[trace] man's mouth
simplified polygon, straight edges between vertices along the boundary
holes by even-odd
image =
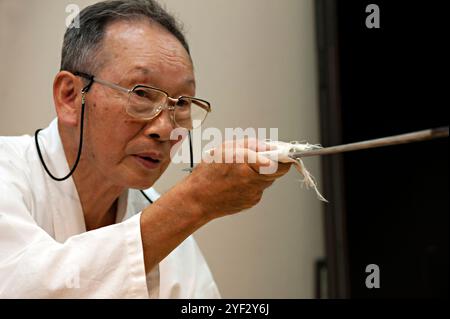
[[[145,160],[150,161],[154,163],[159,163],[160,161],[160,160],[152,158],[153,157],[147,156],[137,156]]]
[[[156,154],[137,154],[132,156],[143,166],[148,169],[153,169],[158,167],[161,161],[161,156],[160,156]]]

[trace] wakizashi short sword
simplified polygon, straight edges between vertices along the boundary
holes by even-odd
[[[310,150],[299,152],[294,152],[288,155],[294,159],[313,156],[335,154],[352,151],[395,145],[410,143],[440,138],[444,138],[449,136],[449,126],[429,129],[403,134],[369,140],[358,142]]]

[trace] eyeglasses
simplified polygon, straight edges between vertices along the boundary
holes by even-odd
[[[199,127],[203,122],[211,109],[210,103],[204,100],[198,98],[187,96],[182,96],[176,99],[169,96],[168,93],[160,89],[143,85],[136,85],[131,89],[127,89],[114,83],[97,78],[85,73],[79,72],[73,72],[74,75],[87,79],[128,94],[127,103],[125,107],[126,112],[131,116],[138,119],[146,120],[150,120],[156,117],[165,109],[171,110],[171,118],[175,125],[190,130]]]

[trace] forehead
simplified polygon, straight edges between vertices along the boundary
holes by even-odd
[[[170,81],[170,85],[195,85],[193,67],[191,59],[188,53],[178,39],[157,23],[141,20],[133,21],[117,21],[108,25],[105,31],[105,36],[102,45],[102,50],[100,55],[105,61],[102,72],[120,82],[127,78],[150,79],[160,82]],[[155,85],[158,83],[151,83]]]

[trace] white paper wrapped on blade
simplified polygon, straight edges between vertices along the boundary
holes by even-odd
[[[304,178],[300,181],[308,188],[312,187],[315,191],[320,201],[328,202],[321,194],[318,190],[317,185],[313,177],[306,168],[303,162],[300,158],[295,159],[289,156],[297,152],[300,152],[314,150],[322,148],[322,146],[315,144],[311,144],[304,142],[297,142],[297,141],[286,143],[288,142],[266,140],[265,143],[269,146],[271,150],[269,151],[258,152],[258,154],[279,162],[284,163],[293,163],[298,171]]]
[[[313,177],[306,168],[303,162],[300,158],[295,159],[289,156],[297,152],[307,151],[321,149],[323,146],[315,144],[311,144],[304,142],[299,142],[295,141],[287,143],[280,141],[265,140],[264,143],[270,147],[270,151],[261,151],[257,153],[274,161],[285,163],[293,163],[297,171],[302,175],[303,179],[299,181],[308,188],[313,188],[315,191],[319,200],[326,202],[328,202],[321,194],[318,190],[317,185]],[[204,152],[209,155],[207,156],[212,156],[212,151],[215,149],[209,149]]]

